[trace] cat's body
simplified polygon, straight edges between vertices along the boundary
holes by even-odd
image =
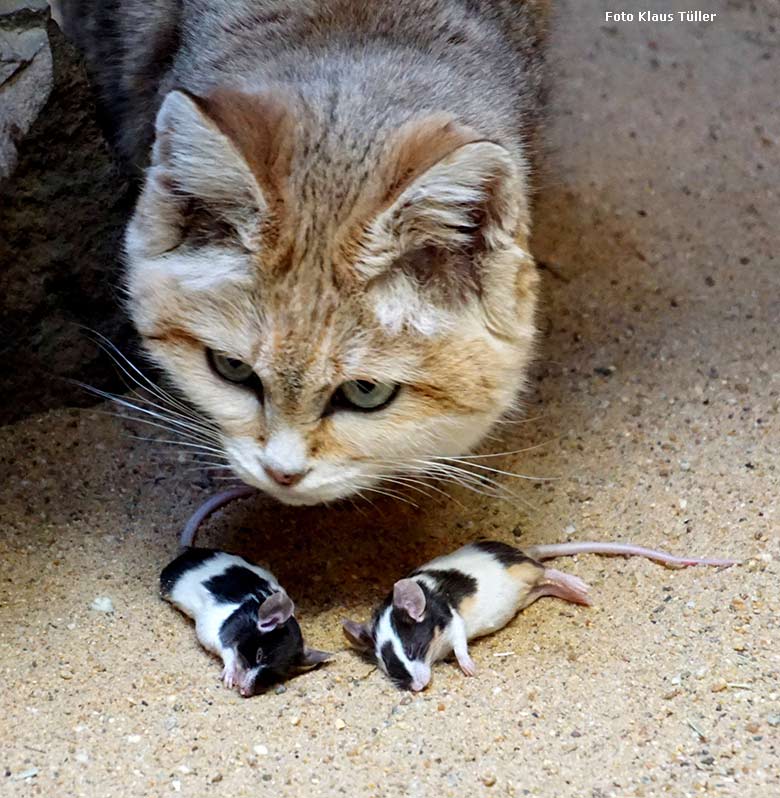
[[[120,155],[135,167],[151,164],[126,241],[130,310],[150,352],[192,400],[218,425],[221,444],[238,476],[289,503],[312,503],[353,493],[396,470],[421,470],[419,463],[432,456],[459,454],[476,444],[517,397],[531,352],[537,274],[528,251],[530,150],[539,113],[543,35],[548,0],[255,0],[73,0],[62,7],[66,30],[84,49]]]

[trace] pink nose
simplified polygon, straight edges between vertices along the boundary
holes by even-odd
[[[267,475],[275,482],[281,486],[288,487],[294,486],[301,481],[308,472],[309,471],[297,472],[284,472],[264,465],[264,469]]]

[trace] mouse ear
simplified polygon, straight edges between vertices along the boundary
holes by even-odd
[[[419,622],[422,620],[426,605],[426,600],[425,595],[419,583],[412,579],[403,579],[396,582],[393,589],[393,605],[394,607],[407,613],[412,620]]]
[[[286,622],[294,614],[294,604],[288,595],[283,590],[273,594],[260,605],[258,612],[258,618],[257,625],[260,632],[269,632]]]
[[[334,657],[333,653],[315,649],[305,646],[301,657],[298,663],[298,667],[304,669],[310,669],[330,660]]]
[[[345,635],[352,646],[358,650],[363,651],[374,649],[374,640],[369,625],[365,623],[361,623],[348,619],[342,619],[342,628]]]

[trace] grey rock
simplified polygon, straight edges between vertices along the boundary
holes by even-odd
[[[45,0],[0,0],[0,16],[10,15],[22,11],[45,12],[50,4]]]
[[[121,233],[131,205],[128,183],[117,170],[98,124],[96,110],[81,58],[48,16],[45,3],[27,2],[0,3],[0,305],[0,425],[60,405],[84,405],[95,401],[74,380],[112,391],[123,387],[110,363],[85,334],[84,327],[100,331],[125,350],[131,339],[130,327],[120,307],[119,260]]]
[[[45,29],[45,18],[40,15],[14,14],[0,16],[0,85],[0,179],[8,178],[17,164],[17,143],[28,131],[48,99],[52,84],[52,60]]]

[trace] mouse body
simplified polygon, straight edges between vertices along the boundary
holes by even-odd
[[[237,687],[242,696],[251,696],[299,671],[311,668],[329,659],[331,654],[306,647],[298,621],[294,616],[294,604],[273,575],[265,569],[237,555],[217,550],[201,548],[187,548],[162,571],[160,578],[160,595],[194,620],[198,641],[208,650],[222,659],[223,665],[222,679],[228,688]]]
[[[468,641],[496,631],[504,626],[520,611],[541,597],[549,596],[589,606],[588,585],[579,578],[545,566],[541,560],[584,553],[647,557],[672,567],[703,564],[724,567],[732,565],[734,561],[676,557],[667,553],[622,543],[579,543],[544,545],[521,550],[498,541],[482,541],[467,545],[450,554],[438,557],[395,583],[392,591],[379,606],[368,624],[344,619],[343,629],[351,645],[375,658],[379,666],[399,688],[417,691],[424,689],[430,681],[432,664],[452,653],[464,674],[472,676],[477,670],[468,652]]]

